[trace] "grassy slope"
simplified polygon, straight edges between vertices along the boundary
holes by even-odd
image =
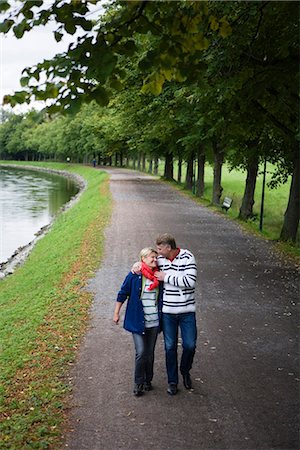
[[[276,189],[271,189],[266,185],[265,193],[264,214],[263,228],[265,236],[275,239],[278,238],[283,223],[283,219],[288,200],[290,184],[290,182],[280,186]],[[229,172],[225,165],[222,172],[222,179],[223,195],[233,198],[233,202],[231,212],[233,216],[237,216],[241,205],[244,192],[246,173],[235,171]],[[258,227],[261,203],[262,186],[263,178],[262,174],[259,174],[256,185],[255,196],[255,201],[253,211],[258,217],[255,223]],[[212,169],[210,166],[206,171],[206,184],[205,197],[211,199],[212,195],[212,188],[213,176]],[[271,174],[269,171],[266,178],[267,183],[271,178]],[[272,170],[271,166],[268,170]]]
[[[263,178],[261,166],[257,179],[255,193],[255,201],[253,209],[255,217],[251,220],[247,222],[240,222],[244,228],[253,233],[258,234],[265,238],[276,241],[279,237],[283,223],[284,215],[288,202],[291,177],[286,184],[278,186],[276,189],[270,189],[266,184],[265,191],[264,213],[263,220],[263,230],[259,233],[259,223]],[[230,218],[236,220],[238,216],[244,193],[246,173],[237,170],[229,171],[226,165],[223,165],[222,172],[222,182],[223,192],[222,199],[226,196],[233,198],[232,206],[226,215]],[[200,199],[192,195],[190,191],[184,190],[184,185],[171,183],[175,187],[189,195],[195,200],[218,211],[222,209],[210,205],[212,197],[213,175],[213,169],[211,165],[206,164],[205,169],[205,187],[204,196]],[[296,263],[300,264],[300,228],[298,234],[297,246],[286,243],[277,243],[277,248],[287,256],[292,257]],[[275,169],[268,163],[267,170],[266,182],[270,181],[272,172]],[[177,180],[177,166],[175,163],[174,170],[174,176]],[[159,168],[159,174],[163,175],[163,163]],[[186,168],[184,164],[182,179],[184,181]]]
[[[46,448],[51,444],[53,445],[61,434],[62,408],[68,385],[64,377],[69,363],[73,361],[79,338],[84,329],[92,296],[82,289],[88,278],[99,264],[103,248],[103,230],[110,216],[111,203],[106,174],[97,170],[81,166],[50,163],[42,164],[52,168],[71,171],[84,177],[88,181],[88,186],[77,203],[69,210],[59,216],[48,234],[37,243],[25,264],[17,270],[15,274],[0,282],[0,386],[1,448],[17,449],[34,448]]]

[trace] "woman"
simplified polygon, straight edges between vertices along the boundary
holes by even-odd
[[[128,299],[124,322],[124,328],[132,333],[135,347],[135,354],[134,395],[141,396],[145,391],[149,391],[153,389],[152,385],[154,357],[154,351],[158,333],[160,330],[160,324],[162,304],[162,284],[156,279],[154,275],[157,270],[157,253],[154,249],[147,247],[140,252],[141,266],[141,274],[135,274],[130,272],[125,279],[118,294],[113,319],[116,324],[119,324],[120,314],[120,310],[124,302]]]

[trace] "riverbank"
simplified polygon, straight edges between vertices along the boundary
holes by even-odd
[[[1,308],[0,325],[0,419],[1,448],[8,449],[45,448],[56,443],[61,432],[60,428],[64,413],[64,401],[69,388],[69,381],[65,378],[66,372],[74,359],[77,348],[86,326],[92,295],[83,288],[100,263],[103,250],[103,231],[110,217],[111,209],[111,199],[108,186],[108,174],[92,168],[71,164],[41,163],[36,165],[51,170],[62,170],[85,181],[85,188],[73,205],[57,217],[46,234],[36,242],[25,263],[17,267],[14,274],[0,281],[0,304]]]
[[[65,170],[61,170],[44,167],[39,167],[25,164],[27,165],[21,165],[22,169],[44,172],[56,174],[72,180],[79,190],[77,194],[70,199],[70,201],[63,205],[49,223],[35,233],[36,237],[25,245],[20,247],[5,261],[0,263],[0,280],[4,278],[5,276],[13,274],[16,268],[24,262],[32,250],[37,241],[45,235],[50,229],[53,223],[59,214],[73,206],[79,199],[86,186],[86,181],[80,176],[74,173],[71,173]],[[0,163],[0,168],[14,168],[19,169],[21,164],[12,164]]]

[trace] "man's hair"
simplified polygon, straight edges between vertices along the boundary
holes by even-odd
[[[150,247],[145,247],[147,248],[143,248],[140,253],[140,260],[141,260],[146,257],[150,255],[151,253],[155,253],[157,256],[157,251],[154,249]]]
[[[171,234],[165,233],[160,235],[159,235],[156,240],[156,245],[170,245],[171,249],[175,249],[177,248],[176,244],[175,239]]]

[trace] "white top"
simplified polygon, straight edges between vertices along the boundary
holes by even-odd
[[[160,270],[166,272],[166,276],[164,281],[163,296],[163,305],[162,312],[164,313],[177,314],[188,312],[195,312],[195,287],[197,276],[197,265],[193,254],[189,251],[181,248],[179,254],[171,261],[161,256],[156,259]]]
[[[157,302],[157,288],[150,291],[148,289],[152,281],[144,277],[145,282],[144,291],[142,292],[141,299],[143,305],[145,322],[145,328],[158,327],[159,325],[158,307]]]

